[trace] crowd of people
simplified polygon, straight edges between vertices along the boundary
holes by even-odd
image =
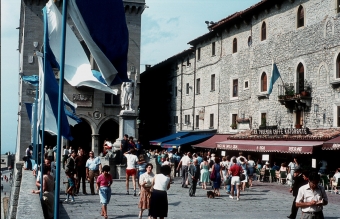
[[[290,214],[287,218],[295,218],[299,207],[306,213],[313,209],[320,214],[320,219],[322,214],[322,206],[327,204],[328,200],[323,187],[315,186],[319,184],[321,173],[317,174],[302,170],[297,158],[288,164],[283,163],[279,167],[275,161],[271,167],[269,162],[254,161],[250,154],[246,158],[241,151],[238,156],[217,156],[209,151],[197,153],[186,152],[181,156],[178,152],[165,150],[143,151],[133,143],[133,138],[125,135],[121,143],[122,156],[119,160],[121,165],[126,165],[126,195],[129,195],[130,177],[133,185],[133,195],[137,197],[137,184],[139,189],[139,199],[138,208],[140,209],[138,217],[142,218],[144,211],[148,209],[148,218],[162,218],[167,217],[168,207],[167,192],[176,177],[182,177],[181,184],[183,188],[188,188],[188,195],[194,198],[198,186],[215,196],[221,196],[221,190],[225,190],[230,199],[240,200],[241,193],[253,185],[253,180],[265,180],[265,174],[256,174],[268,170],[283,171],[291,176],[291,187],[290,191],[294,197]],[[64,146],[62,164],[67,179],[65,192],[66,196],[64,203],[75,202],[75,197],[79,194],[81,182],[83,195],[87,195],[86,188],[86,180],[90,185],[90,195],[98,194],[100,198],[102,216],[107,219],[107,206],[110,202],[113,179],[110,173],[110,167],[106,165],[102,167],[100,157],[95,157],[93,151],[88,152],[88,157],[80,146],[76,152],[72,147]],[[31,192],[40,194],[41,180],[43,180],[43,203],[48,218],[53,218],[55,164],[53,155],[54,147],[47,147],[44,153],[45,157],[44,164],[39,168],[36,164],[32,167],[38,189]],[[335,189],[340,178],[340,167],[331,180],[331,184]],[[318,195],[317,200],[311,201],[309,187]],[[148,158],[155,158],[157,168],[155,172],[153,164],[147,162]],[[109,145],[106,140],[104,147]]]

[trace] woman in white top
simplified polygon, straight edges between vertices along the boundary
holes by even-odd
[[[171,170],[170,166],[166,165],[162,166],[161,165],[160,173],[155,176],[152,183],[153,185],[153,189],[152,194],[150,199],[150,203],[149,216],[154,218],[155,219],[158,217],[161,219],[164,219],[164,217],[167,217],[168,210],[168,206],[167,191],[170,187],[170,176]]]
[[[150,208],[150,203],[151,189],[152,183],[154,176],[155,176],[153,172],[152,173],[153,166],[151,163],[147,163],[145,166],[145,168],[146,172],[140,175],[139,180],[139,185],[141,186],[140,199],[138,206],[140,209],[139,218],[141,219],[142,217],[143,211]]]

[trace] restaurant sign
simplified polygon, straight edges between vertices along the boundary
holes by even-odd
[[[293,128],[283,128],[281,129],[253,129],[251,132],[252,135],[307,135],[309,132],[308,128],[297,129]]]

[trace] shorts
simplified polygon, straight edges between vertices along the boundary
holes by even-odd
[[[126,175],[128,176],[132,176],[136,175],[136,169],[126,169]]]
[[[236,185],[234,184],[239,185],[240,185],[240,177],[238,176],[233,176],[231,180],[231,185]]]

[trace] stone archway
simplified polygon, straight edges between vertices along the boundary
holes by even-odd
[[[112,119],[109,119],[106,121],[100,126],[99,131],[99,143],[100,147],[99,148],[99,152],[102,152],[103,150],[103,143],[105,139],[107,139],[113,143],[119,138],[119,125],[116,121]]]
[[[76,150],[79,148],[77,147],[82,147],[85,152],[87,153],[92,150],[92,132],[91,127],[84,119],[83,121],[73,127],[71,125],[71,133],[74,139],[68,143],[71,147]]]

